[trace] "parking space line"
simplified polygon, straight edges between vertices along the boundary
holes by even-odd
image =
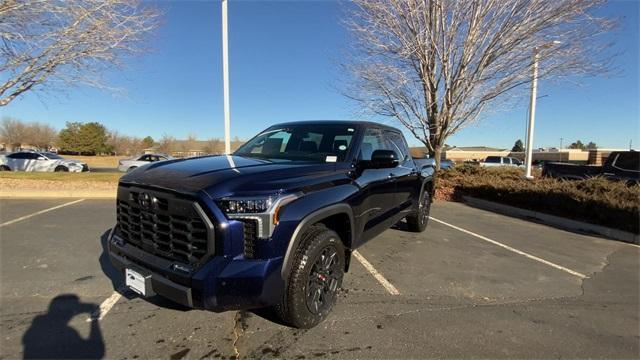
[[[27,215],[18,218],[13,220],[8,221],[4,223],[0,224],[0,228],[9,225],[28,219],[32,217],[64,207],[78,203],[83,201],[86,199],[81,199],[77,200],[66,203],[46,209]]]
[[[97,321],[101,321],[106,315],[120,299],[122,296],[118,291],[114,291],[112,295],[101,303],[99,307],[85,322]]]
[[[456,226],[430,216],[430,219],[439,223],[447,226],[480,239],[498,246],[510,251],[526,257],[570,274],[578,277],[582,279],[588,278],[587,276],[581,273],[562,266],[514,248],[470,231]]]
[[[357,260],[364,266],[366,270],[370,272],[377,281],[392,295],[399,295],[400,293],[394,285],[390,283],[387,279],[374,268],[373,265],[356,250],[352,253]]]

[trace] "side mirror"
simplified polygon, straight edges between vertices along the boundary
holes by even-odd
[[[375,150],[372,154],[371,159],[368,163],[366,167],[371,168],[392,168],[398,166],[399,162],[397,153],[392,150]]]

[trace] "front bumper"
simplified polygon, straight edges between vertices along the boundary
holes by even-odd
[[[257,260],[246,259],[241,255],[234,257],[222,255],[212,257],[199,268],[189,271],[172,261],[149,254],[132,245],[124,243],[118,236],[116,231],[112,231],[108,241],[108,249],[111,262],[123,275],[127,267],[150,276],[153,293],[188,307],[205,309],[218,312],[223,311],[266,307],[277,303],[281,298],[284,288],[284,282],[281,277],[282,257]]]

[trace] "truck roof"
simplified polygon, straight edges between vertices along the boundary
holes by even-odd
[[[352,120],[306,120],[304,121],[299,121],[279,123],[275,124],[269,127],[279,126],[296,125],[313,125],[317,124],[336,125],[351,125],[355,127],[376,127],[383,128],[400,132],[400,130],[394,127],[387,125],[375,122],[370,121]]]

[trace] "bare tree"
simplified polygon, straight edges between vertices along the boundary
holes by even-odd
[[[223,142],[221,139],[215,138],[211,138],[207,140],[206,145],[203,150],[207,153],[210,154],[219,154],[224,152]]]
[[[184,152],[188,152],[195,149],[197,145],[197,138],[196,134],[191,133],[187,135],[187,139],[180,143],[180,150]]]
[[[57,130],[52,126],[48,124],[36,122],[26,124],[25,133],[25,142],[41,150],[47,151],[55,144],[57,140],[58,134]]]
[[[164,134],[163,135],[158,143],[158,151],[167,154],[171,154],[174,152],[176,144],[176,139],[170,135]]]
[[[18,148],[22,145],[26,143],[27,131],[27,125],[20,120],[8,117],[4,117],[0,123],[0,142],[4,143],[4,144],[9,146],[11,150]]]
[[[397,120],[425,145],[439,168],[442,147],[447,138],[465,126],[474,122],[489,110],[499,108],[512,98],[506,95],[532,80],[530,71],[534,56],[538,56],[540,61],[538,78],[580,74],[597,74],[610,67],[612,57],[605,54],[611,44],[598,37],[614,26],[615,21],[595,16],[592,10],[602,4],[604,0],[356,0],[347,22],[353,41],[352,57],[344,63],[353,77],[344,94],[359,102],[368,112]]]
[[[83,84],[103,88],[107,87],[101,77],[104,70],[122,65],[123,57],[143,51],[142,44],[147,34],[157,26],[158,12],[154,8],[141,6],[138,0],[70,0],[66,1],[30,0],[5,0],[0,3],[0,73],[0,106],[5,106],[22,93],[31,90],[41,90],[51,86],[63,84],[69,86]]]

